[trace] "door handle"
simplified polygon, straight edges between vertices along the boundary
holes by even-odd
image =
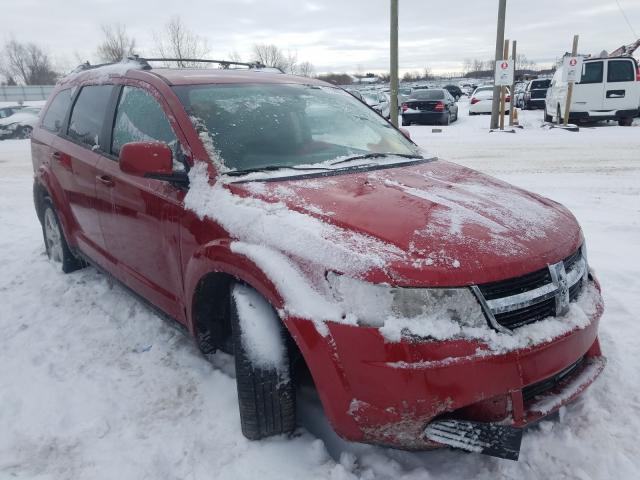
[[[97,181],[104,185],[108,187],[114,187],[115,183],[111,177],[107,175],[96,176]]]

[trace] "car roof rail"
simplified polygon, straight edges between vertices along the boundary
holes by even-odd
[[[268,67],[259,61],[253,62],[243,62],[228,60],[201,59],[191,58],[145,58],[136,56],[129,59],[135,60],[145,64],[152,68],[149,64],[149,62],[170,62],[195,63],[218,64],[221,69],[229,69],[232,67],[246,67],[249,69],[261,70],[259,69],[270,69],[274,68],[280,72],[283,73],[281,69],[276,67]]]

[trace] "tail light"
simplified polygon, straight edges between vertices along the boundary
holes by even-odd
[[[405,112],[409,108],[407,104],[406,103],[402,103],[401,107],[403,112]]]
[[[473,105],[480,102],[481,101],[474,97],[472,97],[470,101],[470,104]]]
[[[636,78],[637,81],[640,81],[640,67],[638,67]]]
[[[445,107],[444,103],[440,101],[438,102],[437,102],[434,108],[435,111],[440,112],[444,111]]]
[[[506,95],[505,100],[505,102],[510,102],[511,97],[509,96],[511,95]]]

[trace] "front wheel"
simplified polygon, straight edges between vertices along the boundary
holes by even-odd
[[[258,440],[269,436],[292,432],[296,425],[295,386],[291,376],[291,367],[284,328],[274,308],[253,288],[238,283],[231,286],[231,308],[230,314],[236,370],[236,377],[242,434],[250,440]]]
[[[544,122],[548,123],[552,123],[553,119],[552,116],[547,113],[546,106],[545,106],[543,111],[544,113]]]
[[[618,121],[619,126],[632,126],[633,122],[633,118],[627,117],[629,118],[620,118]]]
[[[15,138],[20,139],[28,139],[31,137],[32,131],[33,130],[31,126],[26,125],[24,126],[19,127],[15,134]]]
[[[54,264],[59,265],[60,269],[65,273],[69,273],[81,268],[85,265],[81,260],[74,256],[69,247],[60,224],[59,220],[52,203],[49,199],[45,199],[44,203],[42,227],[46,252],[49,258]]]

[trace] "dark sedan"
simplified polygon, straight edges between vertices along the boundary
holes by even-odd
[[[447,125],[458,119],[458,107],[454,98],[447,90],[438,88],[424,90],[415,90],[411,95],[402,105],[402,125],[421,124],[440,124]]]

